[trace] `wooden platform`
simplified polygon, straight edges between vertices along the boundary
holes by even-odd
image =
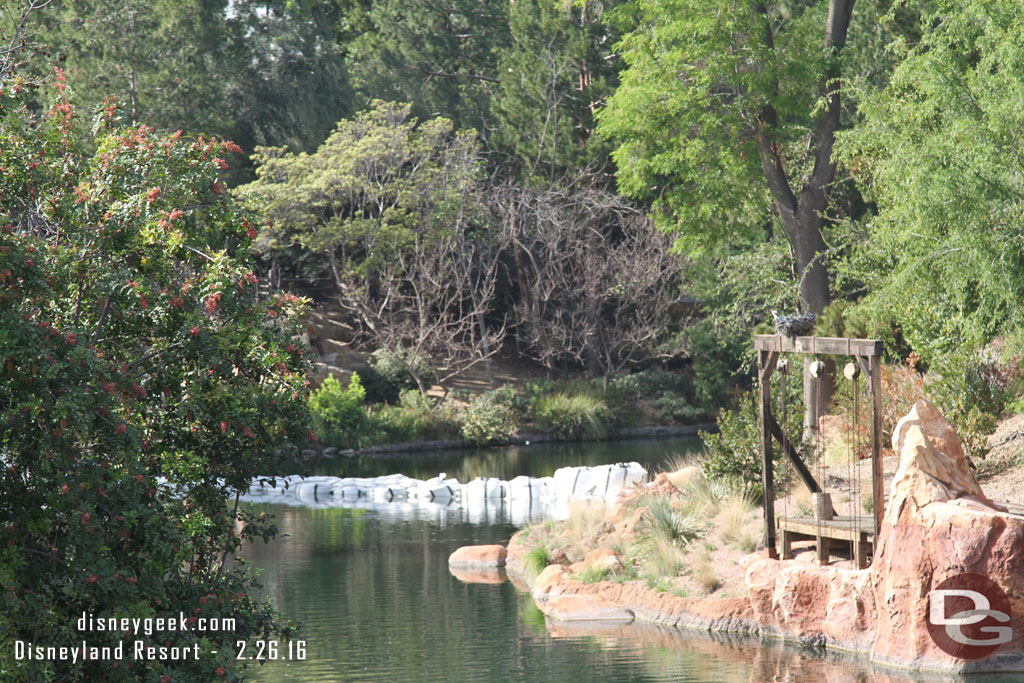
[[[780,517],[776,519],[779,541],[779,553],[783,559],[790,559],[792,555],[792,543],[797,540],[814,539],[817,546],[817,558],[820,565],[828,564],[830,557],[830,548],[838,542],[851,544],[851,554],[855,559],[857,568],[866,568],[868,564],[868,556],[872,551],[874,539],[874,516],[836,516],[831,520],[817,520],[812,517]]]

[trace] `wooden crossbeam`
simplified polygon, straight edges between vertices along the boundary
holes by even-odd
[[[860,356],[873,357],[882,355],[882,342],[878,340],[850,338],[808,337],[800,337],[792,338],[782,335],[754,335],[754,349],[760,351],[833,355]]]
[[[774,417],[769,413],[769,422],[771,434],[781,445],[785,454],[789,457],[797,472],[809,490],[813,493],[822,492],[820,487],[803,461],[800,455],[785,436],[780,426]]]

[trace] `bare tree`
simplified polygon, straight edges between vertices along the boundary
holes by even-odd
[[[484,320],[492,305],[499,272],[499,255],[503,247],[499,234],[472,234],[453,230],[443,234],[417,237],[412,248],[403,251],[377,273],[377,286],[368,287],[364,278],[342,276],[338,283],[344,294],[340,299],[361,324],[364,337],[393,354],[413,376],[421,393],[428,389],[417,359],[428,359],[439,384],[481,362],[486,362],[496,353],[505,334],[504,324],[488,327]]]
[[[684,262],[670,250],[671,240],[657,230],[646,216],[619,196],[579,183],[536,191],[518,187],[505,187],[495,199],[503,209],[503,227],[512,245],[516,286],[520,294],[515,313],[520,348],[551,371],[563,364],[582,364],[594,375],[610,376],[638,362],[672,354],[671,331],[678,326],[670,312],[679,294]]]

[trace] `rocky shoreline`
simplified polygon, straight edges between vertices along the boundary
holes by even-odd
[[[767,558],[763,552],[744,557],[746,595],[739,597],[680,597],[650,589],[640,581],[587,583],[578,577],[592,567],[622,561],[610,549],[593,550],[577,564],[550,564],[531,581],[523,561],[530,548],[521,531],[509,541],[504,571],[531,596],[552,623],[591,623],[616,628],[633,621],[713,632],[749,634],[837,652],[856,653],[876,665],[909,671],[949,674],[1024,671],[1024,517],[1009,513],[985,497],[966,460],[960,439],[932,405],[920,400],[893,430],[893,449],[900,454],[900,467],[892,483],[890,500],[871,567],[859,570]],[[965,599],[949,586],[971,593],[973,584],[956,584],[965,579],[991,582],[992,593],[983,587],[977,589],[989,596],[957,603],[958,613],[935,616],[932,593],[950,593],[952,601]],[[1012,627],[997,630],[1005,616]]]

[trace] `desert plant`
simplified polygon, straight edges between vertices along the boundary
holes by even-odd
[[[662,538],[674,544],[684,544],[702,535],[705,527],[698,517],[691,512],[673,504],[672,498],[665,495],[649,495],[643,497],[640,503],[647,508],[647,518],[651,534]]]
[[[712,551],[713,550],[710,546],[704,545],[697,552],[692,555],[692,561],[690,565],[691,575],[692,579],[698,584],[705,593],[710,594],[719,588],[722,584],[722,580],[715,569]]]
[[[745,532],[746,525],[752,518],[756,507],[750,496],[742,493],[733,493],[722,499],[719,506],[718,525],[723,541],[745,548],[750,545],[750,535]],[[756,539],[752,542],[756,545]]]

